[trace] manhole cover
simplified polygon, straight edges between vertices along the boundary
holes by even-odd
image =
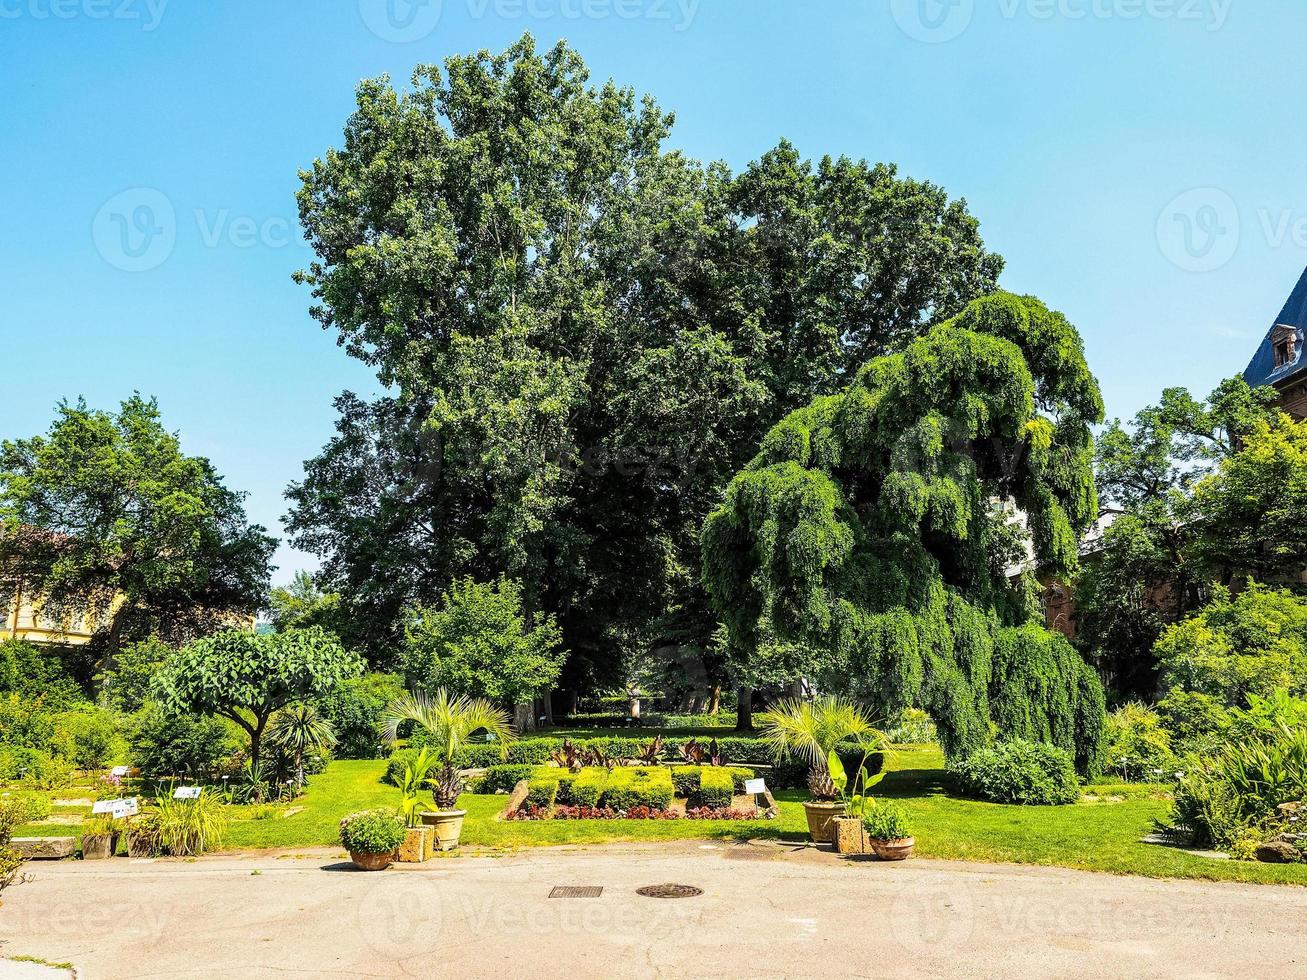
[[[647,897],[662,898],[685,898],[703,895],[703,890],[693,886],[678,884],[661,884],[648,886],[637,889],[637,894]]]
[[[550,893],[549,898],[600,898],[603,890],[602,886],[555,886]]]

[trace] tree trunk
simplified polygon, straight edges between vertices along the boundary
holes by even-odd
[[[579,703],[579,690],[576,688],[570,688],[568,691],[568,709],[567,713],[569,717],[578,713]]]
[[[715,716],[719,714],[721,706],[721,699],[722,687],[720,683],[716,683],[711,686],[710,698],[707,713],[710,715]]]
[[[737,692],[738,702],[736,731],[753,731],[752,710],[752,702],[753,690],[748,687],[740,687]]]
[[[546,692],[541,699],[542,703],[542,711],[545,721],[545,726],[551,728],[555,725],[552,700],[552,692]]]
[[[515,704],[515,726],[519,732],[536,730],[536,726],[533,701],[526,701]]]

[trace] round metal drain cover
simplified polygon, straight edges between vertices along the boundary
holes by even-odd
[[[648,886],[637,889],[637,894],[647,897],[660,898],[686,898],[699,896],[703,894],[703,890],[693,886],[678,884],[661,884]]]

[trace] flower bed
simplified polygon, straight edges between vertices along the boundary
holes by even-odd
[[[560,805],[549,807],[534,806],[528,803],[507,816],[507,820],[522,821],[574,820],[755,820],[764,816],[757,808],[740,809],[703,807],[687,808],[684,812],[674,808],[658,808],[640,805],[624,810],[618,810],[611,807],[599,807]]]

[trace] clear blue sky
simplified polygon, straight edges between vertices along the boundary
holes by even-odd
[[[309,295],[290,276],[310,258],[295,226],[296,171],[339,141],[357,80],[387,72],[404,81],[414,64],[485,47],[499,50],[529,28],[543,45],[565,36],[581,50],[597,78],[612,77],[653,94],[679,117],[673,141],[692,155],[742,166],[786,136],[811,156],[840,153],[890,161],[967,199],[989,245],[1007,257],[1006,288],[1036,293],[1079,325],[1112,415],[1130,415],[1170,384],[1204,391],[1243,367],[1307,263],[1305,4],[1299,0],[447,0],[413,7],[399,0],[0,0],[0,436],[25,436],[44,430],[62,396],[110,407],[133,390],[155,395],[189,451],[210,456],[234,487],[249,491],[251,515],[280,534],[284,489],[332,432],[331,398],[344,387],[371,392],[373,379],[308,318]],[[120,250],[115,214],[156,227],[135,207],[143,201],[175,214],[175,230],[135,257]],[[313,562],[283,546],[278,581]]]

